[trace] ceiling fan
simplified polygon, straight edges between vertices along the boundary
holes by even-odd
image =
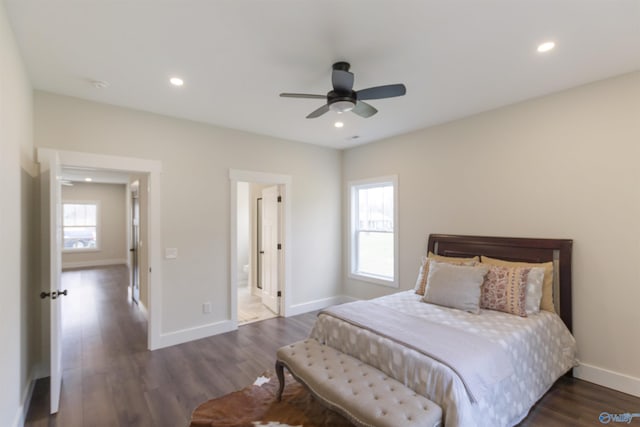
[[[349,72],[350,64],[346,62],[338,62],[333,64],[332,79],[333,90],[329,91],[326,95],[305,94],[291,93],[281,93],[280,97],[319,99],[326,99],[326,104],[307,115],[306,118],[316,118],[331,110],[340,113],[351,111],[364,118],[368,118],[377,113],[378,110],[369,104],[362,101],[395,97],[405,95],[406,91],[404,84],[395,84],[372,87],[356,91],[353,90],[354,78],[354,74]]]

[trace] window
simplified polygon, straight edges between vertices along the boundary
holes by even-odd
[[[63,202],[63,250],[68,251],[96,250],[99,248],[98,233],[98,202]]]
[[[383,285],[398,287],[397,272],[397,203],[396,199],[397,185],[397,177],[393,176],[349,183],[351,220],[350,227],[350,276]]]

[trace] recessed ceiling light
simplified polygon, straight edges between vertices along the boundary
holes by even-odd
[[[171,79],[170,77],[170,83],[175,86],[183,86],[184,82],[181,78],[176,77],[172,77]]]
[[[537,51],[541,53],[547,52],[551,50],[555,47],[555,42],[551,41],[549,41],[541,44],[537,47]]]
[[[336,128],[342,128],[344,125],[344,123],[339,121],[337,122],[335,122],[334,125]]]
[[[92,178],[88,177],[84,179],[86,182],[91,182],[92,180]]]

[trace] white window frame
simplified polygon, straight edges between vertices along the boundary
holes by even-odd
[[[62,247],[61,249],[63,253],[74,253],[97,252],[101,251],[101,208],[99,200],[63,200],[61,208],[62,208],[61,216],[62,236],[61,240],[62,242]],[[96,248],[65,248],[64,245],[64,227],[65,229],[64,220],[64,204],[77,204],[96,205]]]
[[[398,237],[399,233],[398,214],[398,180],[397,175],[386,176],[352,181],[348,182],[348,212],[349,216],[348,247],[348,277],[354,279],[390,287],[399,288],[399,250]],[[393,188],[393,205],[394,224],[393,231],[394,237],[393,270],[393,278],[392,280],[379,276],[356,271],[358,255],[357,234],[357,211],[358,205],[356,199],[357,191],[361,189],[381,186],[391,184]]]

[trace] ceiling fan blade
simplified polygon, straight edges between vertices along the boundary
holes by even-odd
[[[332,70],[332,83],[333,87],[336,92],[351,92],[353,87],[354,81],[354,76],[351,72],[343,70],[337,69]]]
[[[282,93],[281,92],[280,97],[300,98],[313,99],[326,99],[326,95],[305,94],[293,93]]]
[[[351,111],[360,116],[364,118],[367,118],[377,113],[379,111],[378,110],[369,104],[361,101],[358,101],[355,106]]]
[[[401,96],[406,94],[406,87],[402,84],[394,84],[390,85],[372,87],[357,91],[357,98],[360,100],[365,100],[380,99]]]
[[[316,118],[324,114],[329,111],[329,106],[330,105],[326,104],[321,107],[317,109],[308,115],[305,117],[309,119],[312,118]]]

